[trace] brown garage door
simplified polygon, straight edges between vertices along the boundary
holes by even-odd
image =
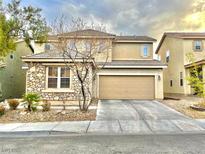
[[[99,87],[99,93],[100,99],[154,99],[154,76],[100,76]]]

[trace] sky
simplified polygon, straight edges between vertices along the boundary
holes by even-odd
[[[106,32],[114,33],[120,35],[147,35],[155,38],[159,40],[165,31],[198,31],[202,32],[205,31],[205,0],[22,0],[22,5],[31,5],[42,9],[42,14],[46,19],[48,23],[52,23],[56,17],[58,17],[62,15],[66,16],[68,20],[79,17],[83,18],[87,23],[103,24],[106,28]],[[11,0],[4,0],[5,4]]]

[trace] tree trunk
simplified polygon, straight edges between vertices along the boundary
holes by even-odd
[[[31,103],[28,103],[28,111],[31,112]]]
[[[82,82],[81,85],[81,89],[82,95],[83,101],[82,99],[83,103],[82,105],[83,105],[81,108],[82,111],[87,111],[86,108],[86,95],[85,88]]]

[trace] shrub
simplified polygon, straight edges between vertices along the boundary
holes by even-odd
[[[91,98],[91,104],[98,104],[99,99],[95,97]]]
[[[5,107],[2,105],[0,105],[0,116],[4,115],[5,113]]]
[[[30,111],[36,111],[37,109],[38,103],[40,100],[40,96],[38,94],[34,93],[27,93],[29,94],[25,94],[23,97],[23,101],[24,100],[27,106],[27,110]]]
[[[9,99],[8,102],[9,106],[11,110],[16,110],[19,104],[19,101],[15,99]]]
[[[51,105],[51,103],[47,101],[44,101],[42,105],[42,109],[43,107],[42,111],[47,112],[45,111],[50,111]]]

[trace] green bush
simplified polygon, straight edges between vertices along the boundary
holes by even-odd
[[[5,107],[2,105],[0,105],[0,116],[4,115],[5,113]]]
[[[47,112],[45,111],[50,111],[51,105],[51,103],[47,101],[44,101],[42,105],[42,109],[43,107],[42,111]]]
[[[19,104],[19,101],[15,99],[9,99],[8,102],[8,104],[11,110],[16,110]]]
[[[30,111],[36,111],[37,109],[38,103],[40,100],[40,96],[38,94],[34,93],[27,93],[29,94],[25,94],[23,97],[23,101],[24,100],[27,106],[27,110]]]

